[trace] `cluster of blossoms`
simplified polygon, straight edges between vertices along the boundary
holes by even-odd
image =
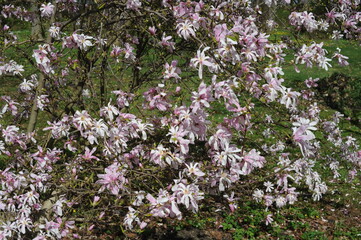
[[[121,48],[115,45],[110,55],[113,57],[119,57],[122,53],[124,57],[124,59],[134,61],[135,59],[135,55],[133,51],[134,49],[129,43],[125,43],[124,46],[124,48]]]
[[[289,17],[290,23],[291,25],[296,26],[297,26],[299,30],[301,27],[303,25],[308,32],[313,32],[313,31],[318,29],[322,23],[320,23],[316,21],[314,16],[313,13],[309,13],[306,11],[302,12],[292,12]],[[327,25],[323,27],[326,31],[327,29]]]
[[[93,46],[92,42],[89,40],[93,40],[93,37],[82,34],[73,33],[70,37],[65,37],[63,41],[63,47],[70,48],[78,48],[85,51],[90,47]]]
[[[2,7],[1,14],[4,18],[9,18],[14,17],[25,21],[29,21],[32,19],[31,14],[31,12],[27,10],[23,7],[19,6],[15,6],[12,4],[8,5],[6,5]]]
[[[2,65],[0,67],[0,76],[3,75],[21,75],[21,71],[22,73],[24,71],[24,67],[22,65],[18,64],[13,60],[11,60],[7,63],[2,63]]]
[[[314,63],[315,64],[322,68],[326,70],[330,67],[332,67],[330,63],[331,59],[327,57],[326,58],[327,50],[323,49],[323,43],[317,44],[318,43],[313,43],[309,46],[303,45],[301,49],[299,51],[296,56],[296,61],[295,59],[296,64],[306,64],[307,67],[312,67]]]
[[[36,62],[41,70],[46,73],[48,74],[50,73],[54,73],[54,71],[51,65],[51,60],[52,58],[56,58],[56,55],[52,53],[52,48],[49,44],[45,44],[43,45],[39,45],[39,48],[33,51],[34,52],[32,56],[35,58]]]
[[[283,42],[272,42],[270,36],[259,27],[260,12],[248,1],[205,2],[201,1],[163,1],[152,9],[150,1],[128,0],[123,3],[112,1],[87,10],[89,15],[100,13],[101,21],[116,19],[106,23],[116,34],[103,34],[103,24],[98,28],[89,18],[87,22],[97,30],[81,29],[66,35],[66,26],[72,22],[50,22],[47,34],[54,39],[36,46],[29,58],[38,71],[36,75],[26,76],[19,86],[21,102],[5,95],[0,102],[0,155],[6,159],[6,168],[0,170],[0,212],[6,218],[0,220],[0,239],[48,239],[75,238],[105,229],[110,221],[122,222],[126,229],[144,228],[161,218],[183,219],[187,212],[195,213],[201,210],[203,204],[223,196],[230,211],[236,211],[238,199],[252,198],[271,211],[296,202],[305,185],[316,202],[328,191],[327,177],[318,172],[317,162],[326,163],[335,179],[342,179],[340,168],[348,168],[348,179],[352,180],[359,174],[361,163],[361,151],[356,138],[343,136],[338,126],[341,117],[338,113],[331,119],[320,118],[320,109],[314,101],[314,91],[318,79],[306,79],[307,89],[299,92],[285,86],[287,77],[282,67],[286,60],[287,44]],[[336,10],[344,13],[327,14],[327,21],[317,21],[311,12],[293,13],[289,17],[291,24],[311,32],[317,29],[328,30],[328,24],[345,20],[342,31],[349,35],[355,34],[360,15],[353,12],[355,1],[342,1]],[[330,58],[322,43],[314,43],[299,46],[291,64],[328,69],[333,58],[342,66],[349,64],[339,48]],[[74,27],[86,21],[75,22],[87,13],[76,14],[76,0],[59,0],[39,6],[39,12],[46,22],[57,16],[57,11],[74,15]],[[37,131],[24,132],[18,124],[3,124],[5,116],[20,122],[38,111],[48,117],[44,137]],[[23,67],[12,60],[0,64],[0,75],[25,76]],[[117,100],[108,100],[106,86],[116,86],[108,80],[109,75],[119,80],[118,90],[111,89]],[[4,17],[20,16],[19,8],[4,6],[2,12]],[[268,106],[267,114],[259,111],[259,103]],[[321,140],[331,143],[330,149],[324,150]],[[134,78],[129,89],[124,83],[126,78]],[[270,213],[265,220],[267,225],[274,221]],[[76,214],[77,210],[87,212],[82,219]],[[254,193],[246,195],[243,190],[251,187]],[[148,51],[156,57],[149,59],[143,54]],[[266,5],[272,6],[278,1],[265,1]],[[100,93],[100,105],[96,100]],[[144,27],[136,21],[149,25]],[[256,134],[263,133],[264,139]],[[31,109],[29,102],[35,103]],[[286,0],[281,3],[291,4]]]
[[[333,38],[338,39],[344,36],[350,39],[354,38],[358,39],[360,28],[360,12],[357,10],[359,6],[360,2],[357,0],[353,1],[339,1],[331,2],[329,7],[325,16],[321,16],[321,20],[317,21],[314,16],[312,12],[292,12],[289,17],[290,24],[294,26],[300,31],[303,27],[306,31],[311,32],[316,31],[314,30],[327,31],[330,27],[338,30],[333,30]],[[341,31],[337,29],[341,25]],[[342,30],[344,34],[340,34]]]

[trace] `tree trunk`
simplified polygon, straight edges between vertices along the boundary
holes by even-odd
[[[32,0],[32,4],[31,11],[34,15],[33,22],[32,20],[32,25],[31,36],[33,40],[40,40],[44,39],[42,32],[41,26],[41,22],[38,5],[36,0]]]
[[[31,111],[29,121],[27,128],[27,133],[30,133],[34,131],[36,124],[39,110],[37,104],[37,98],[40,96],[45,84],[45,80],[46,76],[43,72],[40,72],[39,77],[38,83]],[[36,12],[38,12],[37,6],[35,4],[36,1],[34,1],[34,7],[33,5],[34,10],[34,14],[36,15],[35,19],[33,23],[32,31],[32,35],[34,31],[34,33],[37,38],[33,38],[39,40],[45,39],[43,37],[43,35],[41,29],[40,15]],[[50,27],[55,21],[55,16],[57,8],[55,3],[57,2],[53,1],[54,9],[54,11],[51,17],[50,22]],[[52,39],[49,32],[47,30],[46,35],[46,43],[49,44],[51,43]]]

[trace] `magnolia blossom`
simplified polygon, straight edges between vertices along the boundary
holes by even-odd
[[[48,44],[43,44],[45,45],[40,45],[39,44],[38,49],[33,50],[33,55],[31,55],[35,58],[36,62],[41,69],[42,70],[46,73],[54,73],[54,70],[52,69],[50,57],[52,51],[52,47]]]
[[[230,186],[231,184],[232,183],[230,174],[225,171],[222,170],[218,175],[217,173],[217,177],[219,177],[219,191],[225,191],[225,188]]]
[[[229,207],[232,213],[233,212],[237,209],[238,206],[236,202],[237,202],[237,200],[241,199],[239,198],[234,197],[235,194],[232,190],[231,195],[232,196],[229,196],[226,194],[222,196],[224,197],[228,200],[229,204]]]
[[[191,96],[192,104],[191,103],[192,110],[193,112],[197,112],[201,107],[205,107],[209,108],[210,106],[209,102],[215,100],[212,98],[211,89],[212,88],[208,87],[207,86],[207,85],[203,82],[199,85],[198,92],[192,92],[192,98]]]
[[[51,26],[49,29],[50,36],[53,38],[59,38],[60,34],[60,27],[56,26]]]
[[[128,207],[128,211],[129,210],[124,219],[123,223],[127,229],[131,229],[133,228],[133,224],[134,222],[138,223],[141,227],[142,228],[144,228],[146,225],[146,223],[144,222],[141,223],[139,217],[137,215],[140,213],[131,207]]]
[[[253,195],[252,195],[254,199],[258,202],[260,202],[262,199],[264,195],[264,192],[262,190],[256,189],[253,193]]]
[[[100,114],[101,116],[105,116],[111,121],[113,121],[114,120],[114,116],[117,116],[119,114],[119,110],[114,106],[110,104],[112,103],[110,101],[107,106],[102,108],[101,107]]]
[[[227,4],[225,3],[220,4],[216,9],[214,6],[211,6],[211,9],[210,16],[214,16],[218,18],[220,19],[218,20],[222,20],[224,19],[224,15],[222,11],[219,9],[225,5]]]
[[[87,111],[83,110],[82,112],[76,111],[76,113],[74,115],[73,121],[76,126],[79,130],[83,130],[91,126],[92,124],[92,120],[90,116]]]
[[[183,138],[187,133],[188,132],[178,127],[179,126],[175,127],[172,126],[169,130],[169,133],[166,135],[170,135],[170,142],[173,143],[177,144],[180,146],[181,152],[185,154],[188,153],[189,149],[188,144],[189,146],[190,141],[186,139]]]
[[[297,101],[299,96],[302,95],[298,92],[294,91],[293,92],[291,88],[286,88],[284,87],[280,89],[282,89],[282,93],[283,95],[280,100],[280,103],[285,105],[286,107],[287,108],[292,109],[296,108]]]
[[[174,52],[173,51],[175,48],[175,42],[171,41],[172,40],[172,36],[167,36],[165,35],[167,34],[163,33],[162,39],[159,43],[159,45],[160,45],[165,48],[170,52]]]
[[[20,218],[20,219],[16,221],[18,226],[18,231],[22,233],[23,234],[27,233],[26,232],[26,229],[30,230],[31,225],[32,227],[32,222],[30,218],[26,217],[24,217]]]
[[[313,13],[309,13],[306,11],[302,12],[292,12],[289,17],[290,23],[291,25],[300,27],[303,26],[305,27],[307,31],[311,32],[317,29],[318,27],[318,22],[316,21],[314,16]]]
[[[93,46],[92,42],[90,40],[94,39],[93,37],[84,35],[85,34],[73,34],[73,38],[78,47],[83,50],[87,50],[89,46],[90,47]]]
[[[124,184],[126,184],[128,180],[124,177],[124,175],[125,171],[120,169],[120,165],[118,163],[114,163],[105,169],[105,174],[98,174],[99,181],[95,182],[101,185],[102,185],[99,191],[101,192],[105,190],[106,189],[110,190],[112,194],[117,195],[118,195],[120,190],[124,188]]]
[[[46,4],[42,4],[40,8],[41,14],[41,16],[45,17],[49,17],[53,14],[55,7],[56,6],[52,5],[49,1],[49,3],[45,5]]]
[[[161,189],[160,188],[159,193],[157,198],[155,198],[150,194],[146,195],[147,200],[151,203],[152,207],[152,209],[150,213],[154,216],[163,218],[168,216],[173,218],[176,217],[180,220],[181,218],[182,220],[182,214],[179,210],[178,205],[176,202],[177,198],[173,195],[171,195],[165,190]]]
[[[198,67],[199,72],[198,70],[199,78],[202,79],[203,77],[203,65],[210,67],[210,68],[215,67],[215,64],[213,63],[211,58],[205,55],[205,52],[211,48],[209,47],[205,47],[202,51],[198,50],[197,51],[197,55],[196,57],[191,59],[191,65],[196,68]]]
[[[347,60],[348,59],[349,59],[348,57],[343,55],[339,52],[341,52],[341,49],[339,48],[337,48],[337,50],[334,54],[332,58],[337,58],[339,65],[344,66],[348,66],[349,64]]]
[[[255,150],[256,149],[253,149],[243,157],[242,168],[242,174],[246,175],[250,174],[253,169],[256,168],[262,168],[266,162],[264,157],[260,155],[260,152]]]
[[[133,51],[134,49],[129,43],[125,43],[124,45],[125,49],[124,47],[122,50],[124,54],[124,58],[128,60],[134,61],[136,57]]]
[[[316,137],[315,136],[312,131],[317,130],[317,128],[313,126],[317,125],[317,121],[310,121],[309,119],[301,118],[296,122],[292,124],[294,125],[293,132],[293,138],[298,144],[303,155],[305,156],[309,154],[308,148],[309,150],[309,145],[308,141],[312,140]]]
[[[153,125],[149,123],[142,123],[141,120],[133,120],[131,123],[136,130],[136,131],[141,133],[141,136],[142,140],[146,140],[147,138],[147,132],[149,132],[153,130]]]
[[[128,9],[137,10],[138,10],[139,6],[140,8],[142,4],[141,1],[137,0],[128,0],[126,6]]]
[[[166,63],[164,66],[165,70],[163,73],[163,76],[165,80],[167,80],[171,78],[178,80],[182,78],[178,75],[182,73],[181,72],[180,68],[178,67],[177,66],[178,61],[175,60],[171,62],[171,64]]]
[[[44,110],[44,106],[45,107],[47,103],[49,103],[48,95],[40,95],[39,97],[38,95],[37,101],[37,105],[40,110]]]
[[[172,191],[174,191],[177,197],[177,202],[180,203],[184,204],[187,208],[193,210],[193,212],[197,212],[198,210],[198,204],[197,202],[202,199],[203,199],[203,193],[199,191],[199,190],[198,186],[194,184],[186,185],[182,183],[178,183],[180,184],[175,185],[172,187]]]
[[[184,22],[179,23],[176,27],[177,29],[177,33],[185,39],[187,40],[190,36],[195,36],[194,26],[192,24],[189,20],[187,20]]]
[[[27,92],[33,89],[34,85],[32,81],[30,79],[29,81],[25,79],[24,80],[19,86],[20,90],[20,91],[25,92]]]
[[[296,202],[299,194],[296,189],[303,190],[305,185],[315,201],[319,200],[327,190],[327,180],[338,181],[348,171],[350,180],[357,177],[361,163],[361,152],[357,137],[346,137],[339,126],[343,117],[339,112],[332,116],[321,114],[322,107],[313,102],[315,98],[316,79],[306,79],[306,90],[297,92],[283,85],[289,77],[282,69],[288,63],[330,69],[331,59],[323,44],[312,42],[297,49],[293,38],[285,38],[283,43],[263,32],[265,23],[270,29],[277,24],[272,20],[258,22],[262,7],[290,4],[290,0],[264,0],[259,8],[249,0],[235,1],[176,1],[172,0],[152,1],[131,0],[117,1],[88,1],[80,6],[77,0],[47,0],[40,7],[42,29],[48,32],[54,41],[31,48],[37,42],[20,39],[5,25],[0,27],[5,49],[21,49],[28,45],[40,79],[23,80],[24,67],[9,59],[12,52],[6,51],[0,58],[0,75],[9,78],[18,78],[20,93],[17,102],[8,96],[0,97],[0,153],[6,164],[0,171],[0,208],[1,214],[0,239],[84,239],[103,234],[106,224],[116,220],[135,233],[147,225],[156,226],[160,218],[177,218],[197,212],[202,198],[211,197],[205,204],[220,200],[215,207],[222,210],[222,203],[232,212],[236,211],[238,198],[252,198],[270,211]],[[360,0],[339,0],[326,14],[325,21],[310,12],[292,12],[289,18],[296,31],[335,30],[333,37],[358,37],[361,15],[356,8]],[[14,4],[2,4],[1,14],[6,23],[34,20],[32,7],[9,0]],[[45,109],[41,117],[51,118],[44,130],[52,130],[43,137],[35,131],[28,133],[20,125],[28,118],[34,102],[39,109]],[[89,225],[75,227],[75,223],[64,219],[73,219],[82,214],[94,216]],[[338,48],[332,57],[341,65],[348,65],[348,59]],[[197,86],[194,76],[203,79],[205,65],[213,75]],[[116,105],[107,99],[102,106],[94,103],[103,101],[111,92],[116,95]],[[74,23],[74,32],[67,35],[59,31],[64,27],[69,30],[69,23]],[[265,225],[273,224],[272,213],[266,212]],[[104,96],[97,96],[102,90],[101,81],[108,79]],[[273,108],[263,112],[256,105]],[[64,49],[58,48],[61,34]],[[246,185],[251,191],[242,191],[242,185]],[[44,88],[35,95],[36,86]],[[88,212],[75,213],[79,207]],[[65,107],[65,111],[57,111],[57,106]],[[286,129],[291,124],[292,134]],[[55,14],[57,7],[62,16]],[[187,68],[197,69],[195,74]],[[318,122],[324,127],[318,130]]]
[[[281,196],[278,196],[275,200],[276,205],[279,209],[280,208],[286,205],[287,201],[285,197]]]
[[[268,181],[264,183],[264,185],[266,188],[266,192],[272,192],[272,191],[274,188],[274,184],[272,184],[272,183]]]
[[[104,136],[108,135],[108,127],[105,123],[103,119],[99,119],[99,120],[94,122],[93,124],[93,128],[92,129],[97,135],[101,137],[106,137]]]
[[[272,217],[273,215],[272,214],[268,214],[266,217],[265,221],[266,225],[268,225],[272,224],[273,220],[274,221]]]
[[[17,64],[14,60],[10,60],[9,63],[5,63],[4,65],[0,65],[0,76],[4,74],[21,75],[19,76],[23,75],[20,73],[24,71],[24,67],[21,65]]]
[[[155,26],[152,26],[148,28],[149,33],[154,36],[155,35],[157,30]]]
[[[191,163],[188,165],[189,164],[184,164],[186,165],[188,169],[187,170],[187,174],[191,175],[192,174],[198,177],[201,177],[205,175],[205,173],[200,170],[197,166],[199,163]]]
[[[241,154],[240,156],[241,149],[237,148],[235,145],[231,145],[227,142],[224,143],[223,151],[217,156],[217,160],[221,165],[225,166],[228,164],[234,164],[242,159]]]

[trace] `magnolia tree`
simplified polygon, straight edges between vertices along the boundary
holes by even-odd
[[[132,231],[151,227],[166,219],[182,220],[185,216],[202,210],[203,205],[231,212],[235,211],[238,199],[251,199],[263,205],[269,214],[265,220],[266,225],[272,223],[272,212],[286,205],[296,203],[300,194],[309,193],[316,202],[327,192],[329,181],[351,181],[358,176],[361,163],[361,151],[355,138],[343,135],[338,125],[343,116],[338,113],[323,119],[314,92],[318,79],[305,79],[304,89],[299,91],[289,88],[289,80],[282,68],[292,66],[298,71],[300,65],[328,70],[333,64],[348,65],[347,58],[339,50],[331,54],[325,50],[322,42],[303,44],[300,32],[322,33],[335,39],[360,40],[360,0],[329,1],[328,9],[320,15],[299,9],[298,1],[257,1],[95,0],[13,1],[1,2],[1,49],[0,70],[1,82],[19,82],[18,92],[10,92],[0,99],[0,158],[3,167],[0,171],[0,239],[45,239],[76,238],[99,235],[112,228]],[[271,41],[269,32],[277,26],[288,29],[292,37]],[[288,23],[277,20],[276,10],[282,8],[289,12]]]

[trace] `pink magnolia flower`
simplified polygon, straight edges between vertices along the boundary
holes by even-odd
[[[151,109],[157,108],[157,109],[161,111],[165,111],[169,109],[172,105],[168,102],[167,95],[168,95],[164,90],[164,84],[158,84],[158,87],[149,89],[149,90],[143,93],[143,95],[145,99],[148,103],[148,107]]]
[[[213,6],[211,6],[211,9],[210,16],[214,16],[218,18],[219,20],[223,20],[224,19],[224,15],[222,11],[219,9],[221,8],[228,3],[224,2],[223,3],[217,6],[217,8],[216,8]]]
[[[315,136],[311,131],[317,130],[317,128],[315,126],[317,125],[318,121],[312,121],[308,119],[304,118],[300,117],[302,118],[299,118],[298,122],[294,122],[293,125],[297,128],[293,128],[294,133],[296,136],[296,131],[298,135],[300,134],[304,134],[310,136],[310,139],[314,139],[315,137]]]
[[[185,205],[187,209],[189,209],[193,211],[193,212],[197,212],[198,210],[198,201],[204,198],[204,196],[203,198],[204,193],[200,192],[198,186],[194,184],[186,185],[182,183],[178,183],[172,187],[172,191],[174,191],[177,197],[177,202]]]
[[[50,36],[53,38],[59,38],[60,34],[60,27],[55,26],[51,26],[49,29]]]
[[[38,95],[37,102],[37,107],[41,110],[43,111],[45,106],[46,106],[46,104],[50,102],[48,98],[48,95],[40,95],[39,97]]]
[[[25,79],[24,80],[19,86],[21,92],[26,92],[30,91],[34,88],[35,84],[30,80],[29,81]]]
[[[230,34],[230,32],[227,28],[227,25],[225,24],[218,24],[220,25],[216,25],[213,30],[214,32],[215,37],[218,42],[220,42],[220,41],[225,39],[228,34]]]
[[[218,172],[217,171],[216,177],[217,177],[216,181],[213,181],[211,185],[212,187],[216,184],[217,180],[219,182],[219,186],[218,188],[220,192],[225,191],[225,188],[230,186],[232,182],[231,177],[231,175],[226,170],[222,170]]]
[[[159,45],[160,45],[165,48],[170,52],[173,52],[174,48],[175,50],[174,44],[175,46],[175,42],[171,41],[172,40],[172,36],[167,36],[165,35],[167,34],[163,33],[162,39],[159,43]]]
[[[280,208],[286,205],[287,203],[287,202],[286,198],[282,196],[279,196],[275,199],[276,207]]]
[[[242,173],[246,175],[250,174],[253,169],[256,168],[262,168],[264,165],[266,161],[264,157],[260,155],[260,152],[255,150],[256,149],[253,149],[243,157],[242,168]]]
[[[239,198],[235,198],[234,196],[235,194],[232,190],[231,195],[232,196],[229,196],[226,194],[222,196],[225,197],[229,203],[229,207],[232,213],[233,212],[237,209],[238,206],[236,202],[237,202],[237,200],[241,199]]]
[[[265,221],[266,225],[269,225],[274,221],[272,217],[273,215],[272,214],[268,214],[266,217]]]
[[[33,55],[31,55],[35,58],[36,62],[41,69],[42,70],[47,74],[55,72],[54,71],[53,69],[52,69],[50,57],[52,49],[51,49],[50,45],[46,44],[42,45],[39,45],[39,48],[34,50],[33,51]]]
[[[115,106],[111,105],[111,102],[109,102],[108,105],[100,109],[100,116],[104,116],[108,118],[111,122],[112,121],[114,120],[114,116],[119,115],[119,111]]]
[[[154,36],[155,36],[156,32],[156,30],[155,26],[152,26],[148,28],[150,34]]]
[[[80,155],[81,158],[86,161],[90,161],[90,163],[92,159],[97,160],[98,160],[100,159],[95,156],[93,156],[93,154],[96,150],[96,148],[94,148],[91,150],[87,147],[85,147],[85,153],[82,155]]]
[[[149,123],[142,123],[142,121],[138,119],[139,120],[135,120],[131,121],[131,125],[133,126],[136,131],[141,133],[141,138],[142,140],[146,140],[147,138],[147,132],[151,132],[153,129],[153,125]],[[138,137],[138,134],[134,134],[137,135]]]
[[[53,14],[55,7],[55,6],[50,3],[46,4],[47,5],[43,4],[42,4],[40,8],[41,14],[41,16],[45,17],[49,17]]]
[[[287,109],[292,109],[296,108],[297,103],[299,95],[300,96],[302,95],[298,92],[294,91],[293,92],[291,88],[286,88],[282,86],[281,89],[281,93],[283,94],[280,100],[280,103],[285,105]]]
[[[171,63],[171,64],[166,63],[164,66],[165,70],[163,73],[163,76],[165,80],[169,80],[167,79],[173,78],[177,80],[178,80],[182,78],[178,75],[182,73],[181,72],[180,68],[178,67],[177,66],[178,61],[174,60]]]
[[[124,176],[125,170],[121,170],[119,164],[117,163],[113,163],[113,164],[106,168],[105,170],[105,174],[98,174],[98,175],[99,180],[95,183],[102,185],[99,191],[101,192],[105,190],[106,189],[110,190],[112,194],[117,195],[118,195],[120,190],[125,188],[124,187],[124,183],[125,185],[128,181]]]
[[[122,49],[122,50],[124,54],[124,58],[128,60],[135,61],[136,57],[133,51],[134,49],[129,43],[125,43],[124,46],[126,47]]]
[[[141,7],[142,4],[141,1],[137,0],[128,0],[126,6],[128,9],[137,10]]]
[[[264,182],[264,186],[266,187],[266,192],[272,192],[272,191],[274,188],[274,184],[270,183],[272,182],[266,181],[268,182]]]
[[[209,108],[210,106],[209,102],[214,100],[212,96],[211,89],[211,87],[207,87],[205,83],[203,82],[199,85],[198,92],[192,92],[192,96],[191,98],[192,102],[191,107],[193,112],[197,112],[199,108],[205,107]]]
[[[93,44],[90,40],[93,40],[94,38],[90,36],[87,36],[83,34],[77,34],[75,33],[71,36],[73,37],[73,41],[76,43],[77,47],[78,47],[83,50],[87,50],[89,46],[90,47],[94,45]]]
[[[76,111],[75,115],[74,113],[73,121],[74,125],[81,131],[82,131],[92,126],[92,120],[90,116],[86,110],[81,111],[83,112]]]
[[[205,175],[205,173],[200,170],[197,166],[199,163],[191,163],[188,165],[189,164],[184,164],[186,165],[188,169],[187,170],[187,174],[190,175],[192,174],[198,177],[201,177]]]
[[[166,217],[176,217],[180,220],[182,218],[182,214],[179,210],[178,205],[177,205],[175,196],[169,194],[168,191],[160,189],[159,192],[157,199],[156,199],[150,194],[146,195],[147,200],[151,203],[152,207],[152,209],[150,213],[154,216],[163,218]]]
[[[182,153],[187,154],[189,150],[189,146],[188,146],[190,142],[189,140],[182,138],[187,135],[187,131],[186,131],[181,128],[180,129],[177,125],[176,127],[172,126],[169,130],[169,132],[170,133],[166,134],[171,136],[170,141],[172,143],[178,144]]]
[[[99,119],[98,121],[94,121],[93,124],[92,130],[97,136],[104,137],[108,135],[108,126],[105,124],[103,119]]]
[[[17,134],[20,129],[17,127],[13,125],[9,125],[11,126],[8,126],[4,129],[2,129],[2,133],[6,143],[11,143],[15,141],[17,137]]]
[[[223,60],[232,62],[232,64],[235,64],[240,61],[240,57],[234,45],[237,45],[238,43],[230,38],[225,38],[220,40],[220,48],[217,49],[217,50],[221,57],[222,55]]]
[[[261,202],[264,196],[264,192],[262,190],[258,189],[256,189],[253,193],[252,195],[254,200],[257,202]]]
[[[16,221],[18,230],[20,232],[23,234],[27,233],[26,232],[26,228],[27,229],[30,231],[31,226],[32,228],[32,223],[33,223],[30,218],[26,217],[23,217],[21,218]]]
[[[128,207],[128,211],[129,210],[124,219],[123,223],[127,229],[132,229],[133,227],[133,222],[140,222],[139,217],[137,215],[140,213],[131,207]]]
[[[309,88],[313,87],[317,87],[318,86],[317,81],[319,81],[319,78],[314,79],[310,77],[311,78],[306,79],[305,82],[306,86]]]
[[[221,152],[215,156],[216,161],[218,161],[218,163],[224,166],[225,166],[228,164],[234,164],[241,160],[242,158],[240,155],[241,149],[238,148],[234,145],[228,143],[230,142],[224,142],[223,148]]]
[[[202,51],[198,50],[197,51],[197,55],[196,57],[191,59],[191,65],[196,68],[198,67],[199,72],[198,70],[199,78],[202,79],[203,77],[203,65],[207,66],[207,67],[211,68],[215,67],[215,64],[213,63],[211,58],[205,55],[205,52],[211,48],[209,47],[205,47]]]
[[[187,40],[190,36],[195,36],[194,26],[192,24],[189,20],[187,20],[184,22],[178,23],[177,26],[176,25],[178,35],[182,36],[183,38]]]
[[[349,65],[348,60],[347,62],[348,57],[343,55],[339,52],[341,52],[341,49],[339,48],[337,48],[337,50],[334,54],[332,58],[337,58],[339,65],[343,66],[347,66]]]

